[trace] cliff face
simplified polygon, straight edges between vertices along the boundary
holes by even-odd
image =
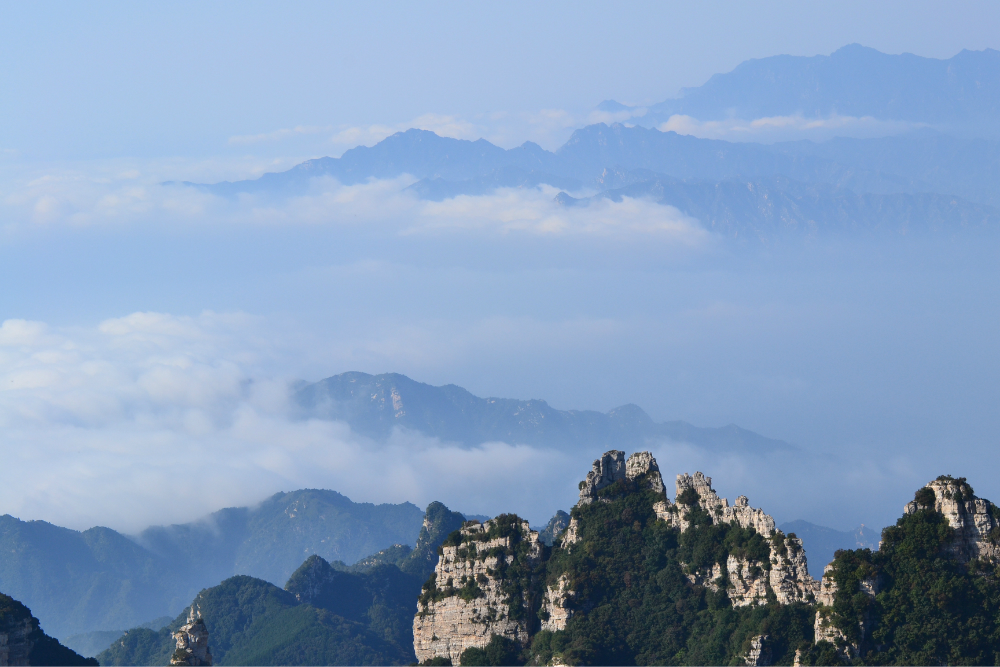
[[[30,637],[36,629],[30,617],[25,619],[11,620],[0,631],[0,665],[4,666],[11,665],[30,665],[29,658],[33,644]]]
[[[1000,530],[1000,510],[990,501],[976,497],[965,479],[942,475],[917,491],[896,525],[885,528],[878,551],[863,549],[839,551],[833,562],[826,567],[817,598],[818,605],[814,626],[815,642],[827,642],[839,661],[863,659],[867,664],[976,664],[997,661],[998,655],[992,639],[1000,630]]]
[[[38,620],[25,605],[4,594],[0,594],[0,667],[19,665],[98,665],[96,660],[83,657],[63,646],[55,639],[46,635],[41,629]]]
[[[177,632],[173,633],[173,638],[176,643],[176,649],[170,661],[170,665],[188,665],[194,667],[213,665],[213,660],[208,643],[209,633],[199,611],[192,605],[188,616],[187,623],[179,628]]]
[[[486,647],[494,634],[527,648],[538,631],[564,632],[573,620],[601,607],[603,615],[620,602],[607,599],[623,596],[628,618],[644,603],[631,592],[647,586],[662,587],[645,579],[650,563],[663,560],[663,577],[680,576],[688,588],[682,594],[698,600],[703,589],[725,597],[736,608],[762,605],[772,600],[782,605],[813,601],[820,587],[809,575],[801,541],[776,529],[774,519],[740,496],[734,505],[719,497],[703,473],[677,475],[675,500],[668,498],[658,464],[649,452],[636,452],[626,459],[624,452],[612,450],[597,459],[579,487],[581,496],[564,531],[555,538],[551,551],[545,549],[523,521],[499,518],[484,524],[468,523],[444,543],[433,578],[426,584],[414,622],[414,646],[419,661],[445,657],[458,665],[465,649]],[[770,655],[761,633],[748,637],[743,652],[726,658],[749,656],[762,665]],[[557,651],[542,655],[544,650],[531,660],[580,660]],[[642,658],[650,662],[676,660],[665,655]],[[776,640],[774,651],[787,653],[780,640]],[[650,552],[650,544],[661,544],[662,553]],[[608,655],[606,660],[623,660],[622,656]]]
[[[996,562],[1000,561],[1000,547],[996,542],[998,536],[990,534],[1000,526],[1000,509],[990,501],[975,496],[972,488],[963,477],[956,479],[949,476],[940,476],[917,492],[915,499],[904,507],[905,514],[909,515],[924,507],[931,508],[944,515],[955,532],[954,539],[949,549],[949,554],[961,562],[978,559]],[[924,490],[930,490],[934,495],[929,494]]]
[[[812,602],[819,591],[819,584],[808,573],[806,557],[801,540],[794,536],[786,536],[775,528],[775,520],[763,510],[751,507],[746,496],[740,495],[732,507],[726,498],[720,498],[711,485],[711,478],[697,471],[694,476],[684,473],[676,477],[676,504],[664,499],[654,506],[657,516],[683,533],[693,528],[691,506],[701,509],[712,525],[735,525],[768,539],[769,552],[766,558],[756,559],[730,554],[724,563],[714,563],[709,570],[692,572],[687,575],[690,582],[718,589],[717,581],[723,578],[728,581],[726,593],[735,607],[765,604],[771,591],[779,603]]]
[[[501,515],[484,523],[468,522],[443,544],[434,574],[424,587],[413,623],[414,647],[418,660],[422,662],[435,657],[445,657],[457,665],[465,649],[485,647],[494,635],[510,639],[520,646],[526,646],[537,623],[537,607],[541,600],[536,600],[537,577],[535,570],[541,562],[545,548],[527,522],[513,515]]]

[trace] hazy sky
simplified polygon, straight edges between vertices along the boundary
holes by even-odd
[[[601,101],[610,98],[634,104],[656,103],[750,58],[779,54],[816,55],[856,42],[890,53],[908,52],[945,59],[964,49],[1000,48],[1000,6],[992,2],[837,2],[648,2],[610,6],[605,3],[335,3],[327,2],[99,3],[41,2],[5,4],[0,15],[0,118],[0,149],[14,150],[27,159],[88,159],[98,157],[272,156],[335,154],[362,140],[369,126],[406,127],[423,117],[423,124],[476,134],[477,125],[508,146],[532,137],[550,144],[559,141]]]
[[[796,457],[715,457],[678,445],[656,450],[666,476],[702,468],[731,499],[742,492],[782,520],[805,518],[840,528],[893,521],[914,489],[941,472],[967,476],[981,494],[1000,500],[1000,483],[982,473],[997,465],[998,279],[992,245],[966,241],[860,240],[753,247],[722,243],[675,210],[639,200],[569,210],[553,204],[554,191],[507,191],[437,203],[414,200],[407,177],[346,187],[330,181],[286,202],[252,197],[230,202],[162,181],[240,178],[342,150],[416,124],[462,138],[486,137],[508,146],[530,138],[554,148],[607,97],[634,103],[657,102],[753,56],[825,54],[854,41],[889,52],[949,58],[961,49],[1000,48],[1000,5],[993,3],[721,3],[431,5],[22,3],[0,9],[0,370],[0,511],[84,528],[98,523],[131,530],[305,486],[330,487],[365,501],[442,500],[463,511],[490,513],[513,509],[538,522],[568,506],[596,451],[573,456],[497,443],[467,451],[405,435],[381,449],[335,424],[293,422],[286,415],[286,380],[321,378],[348,370],[401,372],[431,384],[457,383],[480,395],[543,398],[560,408],[608,409],[634,401],[657,419],[684,419],[703,426],[739,425],[798,445]]]

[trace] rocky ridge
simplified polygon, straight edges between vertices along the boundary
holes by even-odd
[[[173,633],[173,638],[176,642],[176,649],[170,661],[170,665],[188,665],[193,667],[210,666],[214,663],[208,643],[209,633],[199,610],[192,604],[186,623]]]
[[[499,565],[519,563],[521,580],[527,587],[542,577],[528,574],[541,570],[548,555],[537,534],[515,517],[500,517],[484,524],[468,522],[443,545],[433,577],[426,583],[414,624],[414,648],[420,662],[442,657],[457,664],[466,648],[483,648],[495,634],[525,646],[536,631],[563,631],[574,615],[588,611],[588,600],[581,599],[568,572],[558,576],[533,597],[524,587],[513,587]],[[776,530],[774,519],[740,496],[732,506],[711,487],[711,478],[700,473],[677,475],[675,501],[668,499],[657,461],[649,452],[636,452],[626,459],[623,451],[610,450],[595,462],[580,486],[578,508],[614,501],[621,493],[652,492],[654,517],[678,533],[701,529],[706,516],[710,525],[733,525],[767,545],[764,557],[756,559],[729,554],[724,563],[715,563],[706,570],[693,569],[685,573],[691,583],[718,592],[722,586],[734,607],[761,605],[772,599],[783,605],[799,602],[812,603],[821,587],[808,573],[805,553],[799,539]],[[555,541],[551,551],[573,552],[580,540],[581,525],[575,509],[567,528]],[[767,652],[760,644],[747,653],[756,660],[766,660]],[[501,519],[511,526],[501,537]],[[524,545],[519,553],[514,547]]]
[[[527,522],[513,515],[501,515],[484,523],[470,521],[445,541],[440,550],[438,563],[418,602],[418,612],[413,621],[414,650],[420,662],[443,657],[457,665],[465,649],[485,647],[494,635],[506,638],[521,646],[526,646],[534,628],[531,621],[537,606],[529,591],[534,570],[542,560],[545,548]]]
[[[62,645],[55,639],[45,634],[42,630],[38,620],[25,605],[9,596],[0,593],[0,666],[17,665],[98,665],[97,661],[91,658],[85,658]]]
[[[990,501],[976,496],[965,478],[955,478],[949,475],[942,475],[918,490],[913,500],[904,505],[904,517],[913,515],[922,510],[932,510],[942,515],[953,531],[943,553],[958,563],[978,562],[980,568],[1000,566],[1000,508]],[[837,646],[840,657],[850,660],[863,655],[872,623],[871,614],[865,613],[850,623],[857,625],[857,632],[844,632],[845,621],[833,611],[838,592],[836,561],[826,566],[816,599],[818,604],[814,629],[816,642],[827,641]],[[883,588],[884,576],[875,569],[869,576],[857,577],[857,592],[863,593],[872,602]]]

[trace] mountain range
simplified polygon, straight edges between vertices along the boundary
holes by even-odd
[[[722,237],[768,241],[784,234],[943,233],[1000,228],[1000,141],[995,120],[1000,112],[1000,51],[964,51],[948,60],[887,54],[853,44],[824,57],[777,56],[745,62],[729,73],[717,74],[701,87],[686,90],[680,98],[655,104],[627,125],[598,123],[577,129],[561,147],[551,152],[530,141],[507,150],[484,140],[459,140],[416,129],[397,133],[370,147],[358,146],[340,156],[311,159],[285,171],[250,180],[209,184],[183,183],[224,197],[247,193],[269,198],[308,194],[323,177],[347,185],[406,176],[416,180],[406,189],[418,198],[437,201],[462,196],[486,195],[502,188],[552,188],[560,192],[555,201],[570,206],[585,206],[604,199],[643,198],[672,206]],[[902,123],[891,136],[766,144],[705,139],[657,129],[663,120],[680,113],[704,120],[796,115],[815,120],[839,115]],[[608,100],[599,109],[639,114],[639,110]]]
[[[750,119],[795,115],[816,119],[837,115],[932,124],[955,130],[986,132],[996,136],[995,120],[1000,112],[1000,51],[989,49],[978,51],[963,50],[949,59],[927,58],[908,53],[889,55],[855,43],[839,49],[828,56],[820,55],[810,57],[779,55],[745,61],[728,73],[715,74],[702,86],[683,90],[680,97],[649,106],[646,122],[661,122],[678,113],[704,120],[718,120],[732,117]],[[600,107],[611,112],[629,108],[610,100]]]
[[[334,491],[306,489],[272,496],[254,508],[226,508],[193,523],[149,528],[136,536],[126,536],[108,528],[97,527],[81,532],[38,521],[23,521],[8,515],[0,516],[0,549],[5,555],[0,561],[0,590],[29,606],[42,623],[46,631],[60,638],[96,631],[112,631],[134,627],[158,617],[175,615],[200,590],[238,573],[282,584],[310,553],[350,564],[394,544],[415,545],[425,514],[412,503],[375,505],[355,502]]]
[[[787,443],[760,435],[732,424],[718,428],[698,427],[683,421],[654,422],[639,406],[628,404],[605,413],[587,410],[555,410],[542,399],[524,400],[493,397],[481,398],[456,385],[432,386],[395,373],[374,375],[358,372],[348,372],[298,387],[294,396],[303,417],[339,420],[348,423],[355,432],[382,441],[396,428],[404,428],[446,441],[471,446],[493,441],[549,447],[578,451],[590,451],[612,444],[616,446],[645,446],[648,442],[668,440],[691,443],[716,452],[731,451],[760,452],[795,449]]]

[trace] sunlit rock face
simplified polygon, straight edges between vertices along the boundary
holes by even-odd
[[[511,514],[484,523],[468,522],[443,544],[432,579],[425,585],[413,626],[415,654],[420,662],[443,657],[458,665],[465,649],[485,647],[495,634],[527,647],[534,632],[564,630],[575,615],[588,614],[593,605],[574,589],[571,571],[545,581],[543,572],[550,554],[527,524]],[[681,564],[690,583],[718,591],[723,587],[735,607],[764,605],[772,598],[782,604],[813,603],[821,588],[808,573],[805,552],[799,539],[776,530],[774,519],[741,495],[732,506],[711,487],[711,478],[701,473],[677,475],[675,501],[667,498],[658,464],[650,452],[636,452],[627,458],[621,450],[611,450],[595,461],[580,487],[579,503],[565,529],[553,539],[551,556],[586,546],[581,535],[588,516],[577,511],[593,503],[613,503],[632,494],[654,492],[647,498],[657,519],[681,534],[705,528],[706,523],[728,526],[755,533],[765,540],[753,557],[734,555],[701,571]],[[746,658],[754,664],[765,664],[769,656],[764,635]]]
[[[982,559],[994,562],[1000,561],[1000,548],[996,543],[997,535],[991,533],[1000,526],[1000,509],[990,501],[975,496],[972,488],[964,478],[954,478],[944,475],[930,482],[917,493],[915,500],[908,503],[903,510],[907,514],[911,514],[922,508],[932,508],[944,515],[955,532],[955,538],[950,548],[950,555],[963,563],[973,559]],[[933,498],[927,491],[933,492]]]
[[[171,659],[170,665],[186,665],[194,667],[212,665],[213,660],[208,643],[209,633],[199,611],[192,604],[186,624],[172,635],[176,643],[176,649]]]
[[[457,665],[465,649],[486,647],[493,635],[505,637],[525,647],[530,639],[530,616],[536,613],[529,593],[530,574],[542,557],[544,546],[526,522],[513,515],[502,515],[483,523],[469,522],[461,528],[458,544],[446,542],[442,547],[433,578],[424,588],[413,623],[414,649],[419,662],[443,656]]]

